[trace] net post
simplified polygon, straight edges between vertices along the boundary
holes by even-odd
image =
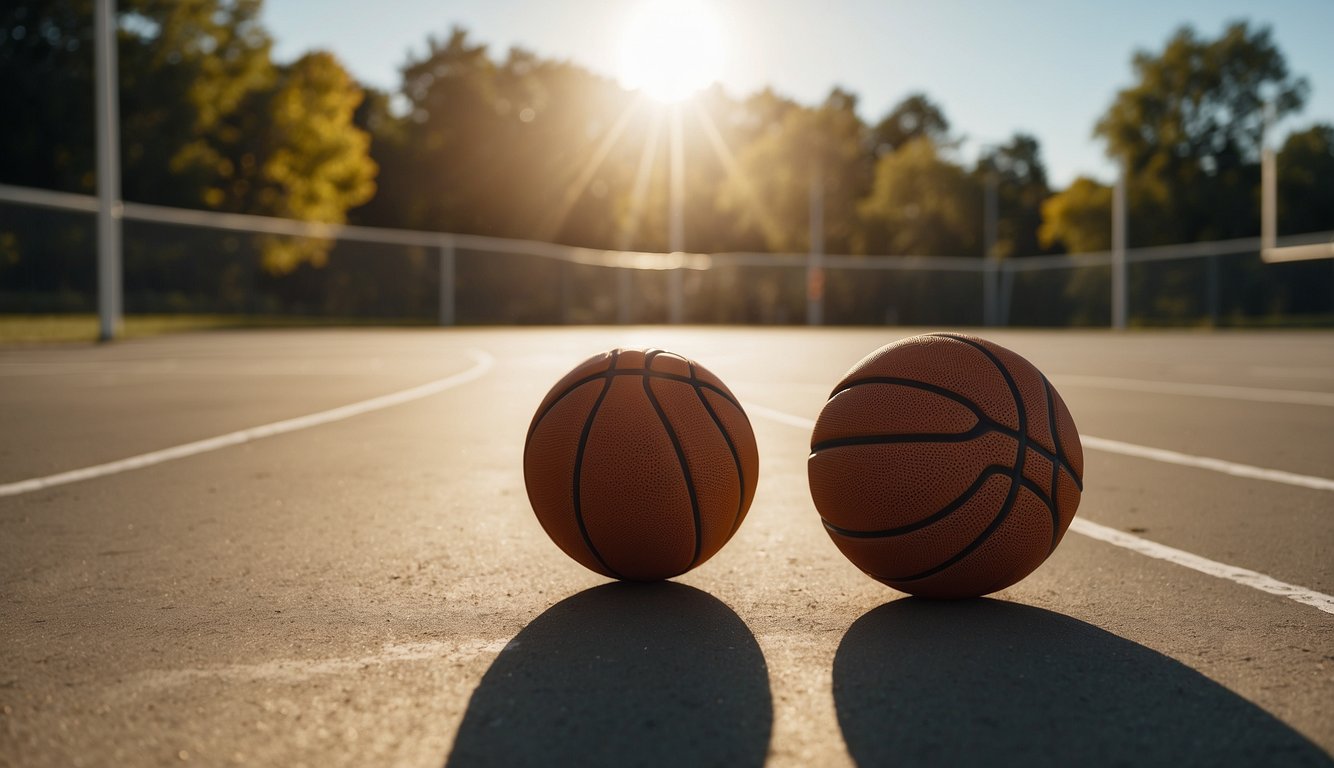
[[[438,325],[443,326],[451,326],[455,324],[455,245],[453,237],[445,235],[440,238],[438,246],[439,252],[439,310]]]
[[[807,281],[807,325],[818,326],[823,324],[824,284],[823,260],[824,246],[824,200],[821,168],[817,160],[813,160],[809,192],[809,214],[810,240],[806,275]]]
[[[1214,254],[1206,257],[1206,308],[1208,313],[1210,328],[1218,328],[1221,312],[1221,268],[1219,255]]]
[[[999,326],[998,287],[997,282],[999,275],[999,255],[996,247],[998,236],[998,180],[994,168],[987,173],[985,181],[984,208],[984,267],[982,271],[983,285],[983,321],[986,326]]]
[[[670,113],[670,175],[668,247],[671,252],[681,256],[685,250],[685,228],[684,215],[685,193],[685,154],[680,104],[673,104]],[[675,325],[684,322],[684,256],[680,263],[671,269],[668,278],[669,322]]]
[[[1126,190],[1127,162],[1123,157],[1118,164],[1118,173],[1114,188],[1112,206],[1111,312],[1113,328],[1119,330],[1127,328],[1128,313],[1126,243]]]
[[[618,300],[617,315],[618,324],[627,325],[631,323],[631,271],[629,267],[622,266],[618,268],[617,275]]]
[[[557,324],[566,325],[570,323],[570,308],[572,288],[571,283],[571,263],[562,260],[557,263],[559,271],[559,302]]]
[[[97,253],[99,341],[111,341],[119,333],[122,321],[122,247],[119,155],[116,15],[115,0],[97,0],[95,16],[95,106],[97,141]]]
[[[1262,253],[1274,250],[1276,246],[1277,228],[1277,183],[1276,155],[1272,145],[1273,124],[1275,119],[1275,103],[1271,100],[1264,105],[1264,128],[1262,136],[1261,165],[1261,245]]]

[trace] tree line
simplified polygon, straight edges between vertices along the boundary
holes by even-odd
[[[929,94],[912,93],[877,119],[865,119],[856,94],[836,87],[818,104],[803,104],[772,90],[737,97],[715,86],[681,107],[676,116],[584,68],[517,48],[499,55],[458,27],[405,58],[398,87],[384,92],[358,83],[331,53],[317,51],[280,64],[260,20],[261,0],[121,0],[118,37],[124,198],[139,202],[315,220],[534,239],[607,249],[667,251],[672,142],[684,148],[685,250],[704,252],[789,252],[809,249],[811,189],[822,202],[824,250],[831,253],[980,257],[984,245],[983,206],[988,184],[996,194],[995,251],[1002,258],[1106,249],[1110,244],[1111,188],[1087,176],[1056,190],[1047,178],[1038,137],[1019,132],[968,162],[960,157],[963,135]],[[1310,85],[1290,70],[1269,29],[1237,21],[1212,38],[1182,26],[1161,49],[1133,54],[1133,84],[1118,93],[1092,129],[1111,155],[1126,162],[1132,247],[1256,235],[1259,228],[1259,160],[1265,103],[1281,118],[1303,108]],[[93,191],[92,0],[20,0],[0,12],[0,114],[0,182],[79,192]],[[1280,150],[1280,232],[1334,230],[1334,126],[1317,124],[1292,132]],[[257,282],[290,298],[332,290],[356,293],[393,278],[373,268],[339,288],[320,268],[340,253],[326,241],[273,237],[254,240],[255,264],[215,282],[243,298]],[[0,291],[12,305],[15,285],[38,290],[86,279],[47,255],[74,247],[56,235],[24,231],[11,208],[0,215]],[[713,320],[798,319],[801,286],[768,277],[769,309],[718,314]],[[532,280],[527,296],[549,284],[546,274],[501,274],[498,267],[461,276],[479,307],[517,281]],[[1330,297],[1298,280],[1283,288],[1282,311],[1308,311]],[[875,285],[847,276],[829,287],[848,304],[875,303]],[[174,253],[140,253],[146,280],[153,264],[182,276],[183,245]],[[1059,289],[1068,302],[1094,301],[1075,279]],[[849,321],[884,320],[878,310],[846,316]],[[430,259],[418,258],[419,278],[429,278]],[[1273,305],[1274,289],[1251,301]],[[127,254],[139,247],[127,230]],[[584,290],[610,290],[593,281]]]

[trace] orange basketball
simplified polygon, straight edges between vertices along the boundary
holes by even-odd
[[[738,401],[718,378],[694,361],[660,350],[616,349],[587,359],[555,384],[540,405],[528,431],[524,455],[524,475],[529,499],[544,530],[567,555],[591,570],[613,578],[642,581],[666,579],[688,571],[713,556],[731,538],[743,520],[755,493],[759,456],[750,423]]]
[[[962,334],[936,333],[908,338],[881,348],[858,363],[833,390],[815,425],[808,465],[810,490],[827,532],[841,551],[868,575],[899,590],[926,597],[961,598],[987,594],[1017,583],[1040,565],[1056,547],[1073,518],[1081,497],[1083,464],[1081,442],[1068,408],[1043,374],[1021,356],[990,341]]]

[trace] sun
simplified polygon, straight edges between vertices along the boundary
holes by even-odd
[[[639,7],[632,17],[621,42],[619,79],[628,89],[639,90],[660,101],[671,102],[683,100],[716,80],[722,67],[723,50],[721,29],[711,9],[699,0],[650,0]]]

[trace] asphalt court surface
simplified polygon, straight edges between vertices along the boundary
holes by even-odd
[[[668,764],[1331,764],[1334,736],[1334,446],[1334,334],[1326,332],[1221,333],[981,332],[1035,362],[1063,395],[1083,436],[1314,479],[1315,487],[1085,447],[1085,490],[1077,518],[1133,536],[1154,552],[1184,552],[1220,566],[1217,575],[1074,532],[1029,578],[987,600],[939,603],[908,598],[861,575],[827,540],[806,488],[809,427],[833,384],[863,355],[913,330],[626,328],[225,332],[164,337],[100,346],[10,347],[0,358],[0,765],[213,764],[309,765]],[[524,494],[520,452],[531,415],[548,388],[582,358],[615,346],[661,347],[700,361],[725,381],[750,411],[762,458],[758,493],[744,524],[718,556],[672,583],[648,587],[610,584],[562,555],[540,529]],[[1227,569],[1266,576],[1305,596],[1306,602],[1263,591]],[[33,489],[22,482],[101,465],[95,476]],[[209,440],[278,422],[288,426],[215,444]],[[161,452],[196,443],[188,456]]]

